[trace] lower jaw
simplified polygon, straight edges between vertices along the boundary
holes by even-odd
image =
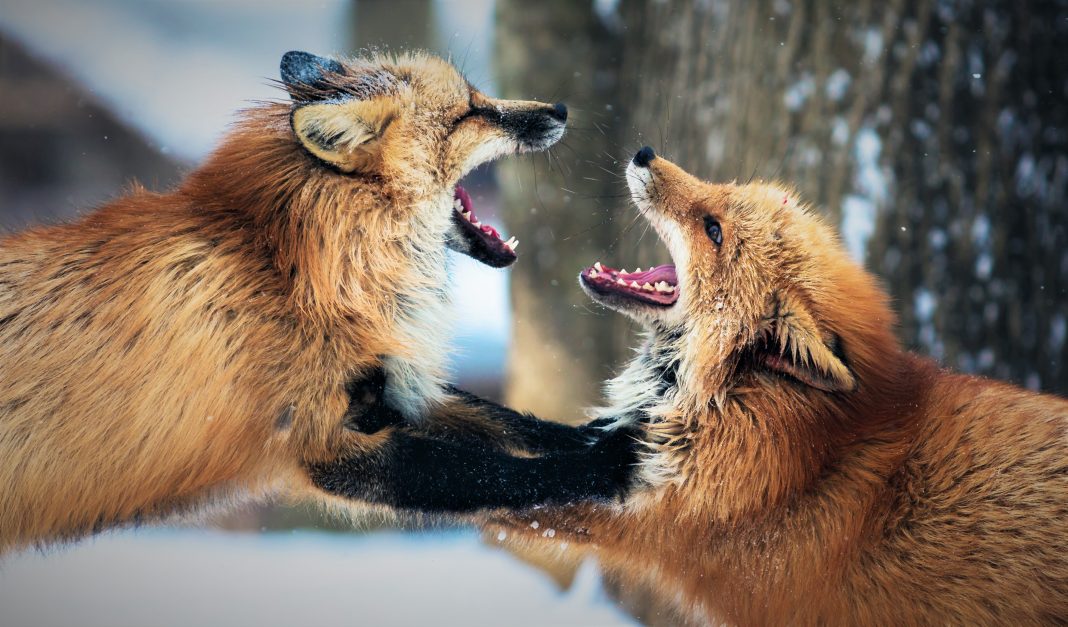
[[[453,211],[451,216],[452,224],[452,232],[448,240],[449,247],[494,268],[502,268],[510,265],[518,259],[515,251],[518,241],[511,237],[506,241],[501,239],[496,229],[488,225],[482,224],[474,213],[472,201],[462,186],[457,185],[454,191]]]

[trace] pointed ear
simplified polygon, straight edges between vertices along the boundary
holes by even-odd
[[[344,74],[344,67],[335,60],[300,51],[289,51],[283,55],[280,65],[280,75],[283,83],[289,91],[293,99],[299,101],[307,100],[301,95],[307,92],[319,92],[331,90],[327,74]]]
[[[369,171],[380,159],[380,145],[378,141],[398,113],[397,105],[386,97],[368,100],[349,100],[337,102],[321,102],[301,106],[293,112],[291,120],[293,129],[304,148],[317,158],[345,173]]]
[[[768,369],[785,374],[809,386],[828,392],[851,392],[857,387],[856,378],[847,363],[840,338],[836,335],[822,332],[813,316],[794,298],[781,295],[771,320],[770,339],[760,351],[760,360]]]

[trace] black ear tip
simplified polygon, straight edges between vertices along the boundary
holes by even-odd
[[[312,55],[306,52],[293,50],[285,53],[282,57],[280,63],[280,73],[283,79],[289,82],[289,78],[294,78],[300,74],[299,68],[307,66]]]
[[[290,84],[298,83],[313,84],[322,77],[324,71],[339,73],[343,73],[343,67],[335,60],[315,55],[304,51],[292,50],[283,54],[280,64],[280,72],[283,82]]]

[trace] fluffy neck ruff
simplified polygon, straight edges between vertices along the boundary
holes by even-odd
[[[247,111],[231,133],[201,168],[191,174],[181,190],[198,209],[229,214],[262,238],[264,251],[285,285],[289,309],[300,324],[329,331],[341,327],[356,329],[360,338],[378,338],[375,345],[360,348],[388,356],[384,362],[391,372],[389,393],[396,407],[412,419],[421,416],[428,405],[440,400],[446,379],[445,366],[448,301],[448,274],[445,241],[451,218],[452,189],[434,191],[431,185],[402,184],[388,176],[372,177],[342,176],[319,163],[302,150],[291,133],[288,105],[274,104]]]
[[[852,481],[883,482],[899,468],[915,433],[915,408],[922,395],[925,363],[901,350],[888,323],[851,334],[851,365],[859,383],[857,390],[846,394],[826,393],[780,375],[757,368],[737,354],[712,364],[707,363],[708,333],[653,330],[624,372],[607,384],[609,407],[596,411],[599,416],[616,416],[622,424],[644,419],[648,449],[639,474],[655,495],[687,494],[685,512],[698,519],[734,523],[774,515],[776,508],[798,502],[804,495],[819,494],[824,487]]]

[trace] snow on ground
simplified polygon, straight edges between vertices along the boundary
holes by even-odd
[[[570,592],[559,592],[549,578],[501,551],[483,545],[473,531],[455,531],[424,533],[381,532],[362,535],[311,532],[239,534],[212,531],[164,529],[112,534],[44,554],[28,552],[0,561],[0,625],[26,627],[70,625],[112,627],[151,627],[175,625],[279,626],[308,625],[549,625],[602,626],[635,624],[611,603],[601,586],[597,569],[592,563],[585,564]]]

